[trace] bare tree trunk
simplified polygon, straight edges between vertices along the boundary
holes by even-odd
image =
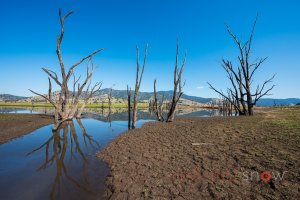
[[[62,122],[60,122],[60,119],[59,114],[57,109],[55,109],[54,118],[54,124],[53,131],[59,130],[58,129],[59,127]]]
[[[80,108],[77,113],[76,118],[79,119],[81,118],[83,110],[84,110],[85,106],[86,103],[84,103]]]
[[[144,70],[146,63],[147,56],[148,50],[148,43],[145,48],[144,58],[143,63],[141,74],[139,74],[140,67],[139,60],[139,50],[137,46],[136,49],[136,63],[137,67],[136,74],[136,79],[134,95],[133,102],[133,109],[132,126],[133,130],[136,126],[137,117],[138,101],[138,97],[140,86],[143,76]]]
[[[136,126],[137,117],[138,101],[138,92],[135,91],[134,95],[133,104],[133,109],[132,107],[133,111],[132,124],[132,126],[133,130]]]
[[[176,56],[176,61],[174,71],[174,86],[172,99],[168,114],[166,121],[167,122],[171,122],[174,120],[175,112],[177,105],[178,102],[183,93],[182,90],[185,84],[185,81],[182,85],[181,75],[182,76],[183,69],[185,65],[186,61],[186,54],[184,55],[184,59],[180,68],[179,69],[178,63],[179,45],[179,43],[177,39]],[[178,93],[177,91],[178,89]]]
[[[158,103],[157,95],[156,90],[156,78],[154,81],[154,104],[153,102],[154,111],[157,117],[158,121],[159,121],[163,122],[164,120],[163,114],[162,111],[162,104],[163,106],[164,97],[162,97],[162,99],[160,103]]]
[[[108,96],[108,103],[109,109],[111,109],[112,101],[112,88],[110,88]]]
[[[253,110],[253,106],[252,97],[250,92],[247,92],[247,101],[248,115],[252,116],[253,114],[254,116]],[[249,88],[248,90],[250,90],[250,87],[246,82],[246,87]]]
[[[128,87],[128,84],[127,87],[127,100],[128,114],[128,128],[130,128],[131,124],[131,88]]]

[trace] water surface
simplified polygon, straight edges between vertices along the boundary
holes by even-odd
[[[65,124],[58,132],[52,132],[52,124],[39,129],[30,134],[0,146],[0,189],[1,199],[98,199],[103,195],[104,187],[104,181],[109,171],[108,166],[103,162],[95,157],[95,153],[106,145],[112,139],[122,132],[127,131],[127,123],[123,121],[103,122],[93,119],[84,119],[80,120],[74,120]],[[145,121],[137,121],[138,127],[142,125]]]

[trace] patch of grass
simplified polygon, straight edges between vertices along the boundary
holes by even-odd
[[[274,114],[277,117],[271,120],[275,124],[282,126],[286,128],[293,128],[300,129],[300,106],[292,106],[294,107],[289,107],[279,108],[275,109]]]

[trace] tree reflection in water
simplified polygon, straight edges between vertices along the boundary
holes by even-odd
[[[71,185],[72,189],[75,188],[81,192],[88,193],[89,195],[96,196],[96,192],[92,190],[89,181],[87,177],[89,161],[86,157],[86,154],[84,154],[82,148],[78,139],[77,131],[73,121],[65,121],[57,131],[52,132],[52,136],[44,143],[37,148],[28,153],[27,156],[29,156],[40,150],[45,150],[45,161],[37,169],[37,171],[45,170],[54,164],[56,165],[56,172],[50,193],[50,199],[56,199],[57,195],[59,195],[60,189],[64,184]],[[76,119],[77,123],[81,131],[85,150],[88,152],[99,149],[100,147],[99,143],[90,136],[87,132],[82,123],[80,119]],[[78,160],[78,156],[81,160],[80,162],[83,166],[83,170],[80,172],[84,178],[83,181],[79,181],[68,173],[68,168],[72,163],[72,161],[78,162]],[[66,162],[68,156],[69,158],[68,162]],[[68,180],[68,184],[67,182],[63,180]]]

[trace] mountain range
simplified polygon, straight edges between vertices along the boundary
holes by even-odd
[[[0,94],[0,101],[17,101],[27,99],[28,97],[17,96],[8,94]]]
[[[300,103],[300,99],[298,98],[277,99],[269,98],[262,98],[257,102],[257,106],[275,106],[273,105],[282,106],[293,105],[298,104]],[[194,96],[183,94],[182,99],[189,103],[196,104],[209,104],[217,102],[219,100],[216,98],[206,98]],[[28,97],[18,96],[7,94],[0,94],[0,101],[29,101],[32,99],[39,100],[43,100],[39,97]],[[122,101],[126,101],[127,97],[127,91],[125,90],[114,90],[113,88],[112,93],[112,97],[120,102]],[[97,99],[106,99],[108,95],[110,90],[109,88],[99,90],[95,95],[94,94],[93,101],[97,102]],[[146,102],[153,98],[153,92],[140,92],[139,95],[139,100],[142,101]],[[157,94],[158,99],[161,99],[163,95],[165,97],[163,98],[167,100],[172,98],[173,91],[169,90],[171,91],[158,91]],[[132,97],[133,95],[133,91],[131,91]]]
[[[215,100],[217,99],[215,98],[207,98],[192,96],[188,96],[190,95],[183,94],[181,98],[200,103],[209,103]],[[114,98],[121,99],[127,99],[127,91],[125,90],[112,90],[112,95]],[[167,91],[158,91],[157,94],[157,98],[160,99],[164,96],[164,99],[171,99],[173,94],[173,91],[171,90]],[[153,92],[139,92],[139,100],[142,101],[147,101],[152,98],[153,98]],[[95,96],[99,96],[108,94],[110,89],[108,88],[100,90],[97,94],[96,92]],[[131,96],[133,96],[133,91],[131,91]]]

